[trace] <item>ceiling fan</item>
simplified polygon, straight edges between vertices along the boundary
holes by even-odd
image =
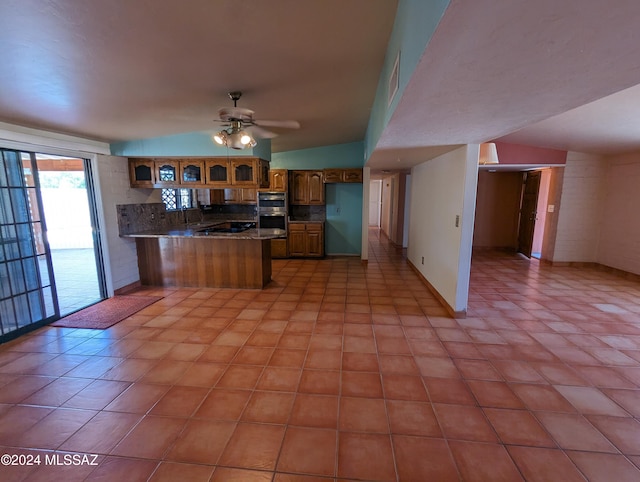
[[[254,137],[263,138],[272,138],[279,135],[263,127],[270,127],[296,129],[300,127],[299,122],[291,120],[259,120],[253,118],[254,111],[246,108],[237,107],[237,102],[243,94],[239,91],[233,91],[228,93],[229,98],[234,102],[234,107],[222,108],[219,111],[219,121],[224,125],[224,129],[212,136],[213,140],[218,144],[236,149],[242,149],[255,146],[257,144]]]

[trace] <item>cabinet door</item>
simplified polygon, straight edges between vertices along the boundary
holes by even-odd
[[[226,186],[231,184],[229,161],[225,159],[209,159],[205,161],[205,181],[207,185],[216,186]]]
[[[153,159],[135,159],[131,158],[129,162],[130,186],[137,188],[153,188],[155,179],[155,167]]]
[[[292,204],[303,205],[308,204],[309,200],[308,191],[308,180],[307,171],[290,171],[290,203]]]
[[[235,189],[227,188],[228,189],[224,189],[224,203],[227,204],[236,204],[240,202],[240,198],[241,194],[239,189]]]
[[[348,183],[363,183],[363,178],[362,169],[343,169],[343,182]]]
[[[155,176],[156,180],[155,185],[157,187],[173,187],[179,185],[179,162],[176,160],[170,160],[167,159],[163,160],[159,160],[155,161]]]
[[[257,202],[257,193],[256,189],[251,189],[248,188],[244,189],[240,189],[240,199],[241,203],[246,204],[256,204]]]
[[[180,175],[180,184],[184,186],[201,186],[205,184],[204,167],[204,161],[202,160],[188,159],[179,161]]]
[[[269,175],[270,179],[269,186],[269,191],[283,192],[287,192],[288,178],[286,169],[271,169]]]
[[[324,253],[323,229],[321,224],[310,224],[312,223],[306,225],[306,256],[322,257]]]
[[[288,247],[290,256],[306,256],[306,239],[305,224],[289,224]]]
[[[270,170],[269,161],[264,160],[262,159],[258,159],[259,171],[258,187],[263,188],[268,188],[270,179]]]
[[[343,169],[324,169],[324,183],[338,183],[342,182],[343,178]]]
[[[278,258],[288,258],[287,245],[287,239],[284,238],[280,239],[271,239],[271,256],[273,259]]]
[[[323,205],[325,202],[324,192],[323,171],[308,171],[308,204],[319,205]]]
[[[230,160],[231,176],[231,184],[237,186],[257,186],[257,178],[256,159],[251,159],[235,158]]]
[[[211,200],[211,204],[218,205],[224,204],[225,200],[224,201],[225,190],[223,189],[211,189],[210,192]]]

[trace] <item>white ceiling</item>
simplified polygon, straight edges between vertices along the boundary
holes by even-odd
[[[257,118],[299,120],[300,131],[285,131],[271,142],[274,152],[363,140],[395,14],[396,0],[241,0],[118,0],[91,2],[84,0],[3,0],[0,4],[0,121],[109,141],[137,139],[194,131],[213,131],[218,108],[232,105],[226,95],[229,90],[244,90],[239,106],[254,109]],[[607,154],[640,149],[640,1],[618,0],[614,3],[597,0],[452,0],[409,82],[368,163],[374,169],[403,169],[463,144],[497,139],[512,143]]]

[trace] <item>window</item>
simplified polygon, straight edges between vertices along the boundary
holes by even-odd
[[[166,189],[162,189],[161,198],[168,211],[174,210],[187,209],[192,207],[192,194],[190,189],[172,189],[168,188]]]

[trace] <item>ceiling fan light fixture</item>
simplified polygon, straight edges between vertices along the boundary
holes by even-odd
[[[246,145],[250,143],[252,139],[246,132],[240,132],[241,137],[240,142],[244,145]]]
[[[226,143],[227,134],[224,130],[220,132],[213,135],[212,138],[217,144],[221,145],[225,145]]]
[[[251,147],[255,147],[257,144],[256,140],[247,132],[234,126],[226,130],[223,130],[213,135],[212,138],[218,145],[220,145],[239,150]]]

